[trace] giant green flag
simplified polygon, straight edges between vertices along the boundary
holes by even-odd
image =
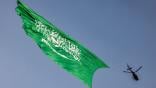
[[[49,58],[55,62],[60,66],[75,76],[80,79],[91,88],[92,88],[92,80],[94,72],[99,68],[105,67],[104,68],[108,67],[107,65],[94,54],[89,51],[89,50],[85,48],[77,41],[72,38],[68,35],[63,32],[51,23],[39,15],[26,5],[24,4],[19,0],[17,0],[17,5],[18,5],[16,9],[17,14],[22,18],[23,23],[23,27],[27,35],[31,37],[37,44],[40,48]]]

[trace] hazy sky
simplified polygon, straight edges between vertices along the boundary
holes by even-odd
[[[77,40],[86,47],[88,48],[109,65],[111,67],[108,69],[101,69],[96,72],[93,79],[93,88],[156,88],[156,69],[153,67],[156,67],[156,4],[156,0],[21,0],[41,15],[53,23],[59,28]],[[16,5],[16,0],[0,0],[0,88],[87,88],[83,83],[51,61],[42,52],[34,42],[27,36],[22,28],[22,22],[20,17],[16,15],[15,9]],[[142,65],[144,66],[139,72],[140,81],[137,82],[132,79],[130,74],[123,73],[122,71],[126,69],[127,62],[135,68],[137,68]]]

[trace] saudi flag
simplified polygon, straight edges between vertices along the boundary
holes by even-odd
[[[26,5],[24,4],[19,0],[17,0],[17,6],[16,11],[17,13],[22,19],[23,24],[23,28],[28,36],[32,38],[37,44],[44,53],[53,61],[61,67],[73,75],[81,80],[91,88],[92,88],[92,80],[94,72],[99,68],[105,67],[104,68],[108,67],[103,61],[99,59],[96,55],[92,53],[87,49],[83,46],[77,41],[72,38],[68,35],[63,32],[58,28],[38,14]]]

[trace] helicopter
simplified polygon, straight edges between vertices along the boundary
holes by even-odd
[[[139,79],[138,75],[136,73],[144,66],[140,66],[137,70],[131,70],[134,69],[127,64],[127,71],[122,71],[126,73],[131,73],[134,80],[138,81]]]

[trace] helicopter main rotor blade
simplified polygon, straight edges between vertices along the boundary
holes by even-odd
[[[134,72],[138,72],[143,66],[141,66]]]
[[[126,73],[130,73],[132,72],[126,71],[122,71]]]

